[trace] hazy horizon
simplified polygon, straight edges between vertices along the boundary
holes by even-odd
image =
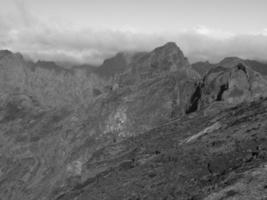
[[[123,51],[149,51],[170,41],[176,42],[190,62],[203,61],[217,62],[225,57],[234,56],[249,59],[254,59],[267,62],[267,25],[264,20],[267,16],[266,10],[267,2],[263,0],[237,0],[233,1],[227,0],[203,0],[199,1],[189,0],[160,0],[156,1],[148,0],[115,0],[111,1],[105,0],[52,0],[14,0],[8,1],[0,0],[0,49],[6,49],[26,55],[35,60],[48,60],[60,62],[88,63],[97,65],[102,63],[104,59]]]

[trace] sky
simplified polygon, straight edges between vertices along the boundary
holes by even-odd
[[[121,51],[149,51],[169,41],[175,41],[191,62],[206,61],[216,62],[227,56],[236,56],[244,58],[267,61],[267,0],[261,0],[0,0],[0,49],[7,49],[21,53],[34,60],[51,60],[61,62],[100,64],[107,58]]]

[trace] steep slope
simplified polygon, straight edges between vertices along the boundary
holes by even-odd
[[[267,98],[251,103],[246,103],[229,109],[215,115],[204,116],[200,111],[192,116],[187,116],[176,118],[141,135],[130,137],[120,141],[115,141],[104,135],[99,135],[92,130],[90,124],[94,122],[80,116],[67,108],[54,110],[43,110],[28,97],[18,95],[8,97],[12,100],[0,108],[1,122],[0,130],[1,143],[0,147],[1,155],[0,195],[2,199],[21,200],[49,199],[66,200],[105,199],[109,200],[130,199],[179,199],[183,200],[194,199],[253,199],[260,200],[266,198],[267,156],[267,140],[266,136],[267,126]]]
[[[197,79],[200,77],[198,73],[192,69],[192,68],[184,54],[176,44],[170,41],[169,43],[157,48],[151,52],[138,56],[134,59],[133,59],[131,65],[130,63],[130,68],[124,75],[120,76],[119,81],[118,81],[120,85],[131,85],[144,80],[151,79],[159,75],[169,74],[177,72],[185,73],[189,78],[191,75],[191,79]]]
[[[267,170],[266,166],[267,156],[266,124],[267,108],[267,99],[251,103],[247,103],[224,111],[217,115],[204,116],[199,113],[192,118],[185,117],[170,122],[160,127],[151,130],[141,136],[130,138],[122,142],[109,145],[98,150],[85,165],[84,171],[88,170],[90,175],[87,179],[58,195],[56,199],[60,200],[106,199],[110,200],[125,199],[149,199],[153,200],[162,199],[179,199],[183,200],[194,199],[238,199],[253,199],[258,200],[263,199],[267,196],[266,186]]]

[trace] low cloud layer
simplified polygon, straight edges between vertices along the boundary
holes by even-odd
[[[17,10],[16,14],[0,15],[0,49],[9,49],[16,52],[20,52],[34,60],[52,60],[62,62],[87,63],[96,64],[100,64],[104,59],[113,55],[120,51],[148,51],[169,41],[173,41],[177,43],[191,62],[203,60],[208,60],[214,63],[227,56],[237,56],[243,58],[262,60],[267,62],[267,29],[258,33],[236,34],[220,30],[213,30],[209,28],[201,26],[186,30],[178,31],[175,33],[142,33],[142,31],[136,31],[130,28],[117,30],[95,30],[88,27],[76,27],[75,24],[54,20],[41,20],[31,14],[22,3],[17,3]]]

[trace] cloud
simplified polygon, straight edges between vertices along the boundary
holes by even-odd
[[[263,61],[267,61],[267,35],[259,34],[233,34],[222,32],[217,34],[216,37],[209,34],[213,31],[208,32],[208,34],[199,33],[195,31],[189,31],[178,36],[178,40],[183,48],[184,51],[191,61],[205,60],[209,60],[213,62],[217,62],[225,57],[230,56],[236,56],[242,58],[254,59]],[[217,36],[222,35],[219,37]]]
[[[265,28],[262,33],[262,35],[267,36],[267,28]]]
[[[208,60],[215,62],[227,56],[236,56],[244,58],[263,60],[267,61],[267,29],[255,34],[236,34],[226,31],[213,29],[203,26],[199,26],[173,33],[145,33],[134,29],[129,26],[125,26],[120,29],[101,29],[97,30],[89,27],[78,27],[69,22],[60,21],[48,19],[40,19],[29,11],[22,1],[16,1],[16,11],[12,14],[4,15],[0,15],[0,49],[9,49],[13,51],[18,51],[35,60],[41,59],[44,60],[51,60],[65,62],[100,64],[104,59],[113,55],[120,51],[148,51],[169,41],[175,41],[184,52],[191,62],[202,60]]]

